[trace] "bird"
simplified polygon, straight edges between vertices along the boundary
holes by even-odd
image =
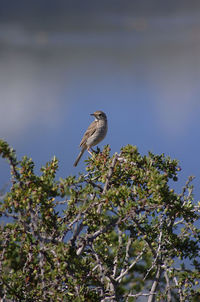
[[[92,156],[91,147],[92,147],[96,145],[104,139],[107,133],[108,126],[106,114],[103,111],[99,110],[89,115],[94,116],[95,120],[90,124],[88,128],[84,134],[82,139],[80,143],[81,150],[79,154],[74,163],[74,167],[76,167],[86,149]]]

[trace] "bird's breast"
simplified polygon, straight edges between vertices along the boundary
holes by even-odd
[[[97,127],[96,130],[93,135],[89,138],[88,138],[87,142],[87,146],[91,147],[96,145],[104,139],[107,133],[107,121],[98,121]]]

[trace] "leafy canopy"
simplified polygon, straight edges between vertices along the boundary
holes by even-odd
[[[200,295],[198,284],[200,276],[199,247],[200,232],[199,227],[199,218],[200,206],[193,201],[191,177],[179,195],[168,184],[178,180],[177,175],[180,170],[178,162],[162,155],[155,155],[149,152],[148,156],[142,156],[134,146],[129,145],[122,148],[120,154],[114,154],[111,158],[109,145],[87,160],[86,172],[76,177],[70,176],[64,179],[56,180],[58,161],[55,157],[42,168],[40,176],[35,174],[33,161],[25,156],[19,161],[14,151],[6,142],[0,140],[0,155],[8,160],[11,171],[11,188],[1,199],[0,208],[1,222],[0,231],[0,297],[12,301],[136,301],[140,296],[147,301],[199,301]]]

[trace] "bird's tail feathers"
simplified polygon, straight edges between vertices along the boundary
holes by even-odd
[[[75,162],[74,163],[74,167],[76,167],[82,156],[86,149],[82,149],[79,154]]]

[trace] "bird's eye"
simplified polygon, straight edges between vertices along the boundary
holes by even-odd
[[[101,112],[99,115],[100,116],[102,116]]]

